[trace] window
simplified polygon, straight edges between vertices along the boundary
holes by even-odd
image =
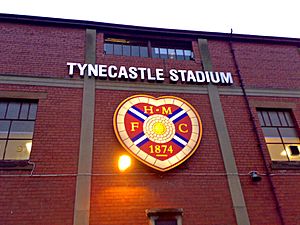
[[[37,102],[25,101],[6,101],[0,100],[0,160],[29,160],[31,150],[33,134],[35,121],[36,117],[37,107]]]
[[[104,45],[104,51],[106,55],[115,55],[132,56],[148,58],[148,57],[165,59],[188,60],[194,60],[194,55],[192,49],[191,42],[176,43],[176,45],[174,46],[167,42],[150,41],[146,40],[133,40],[116,37],[106,37]]]
[[[258,109],[258,115],[259,119],[263,132],[269,153],[273,161],[300,161],[300,141],[296,126],[291,115],[290,111],[286,110],[272,110]]]
[[[191,50],[177,49],[161,48],[155,47],[153,48],[152,49],[152,57],[155,58],[169,59],[184,60],[194,60],[193,53]]]
[[[114,55],[133,56],[142,57],[146,58],[150,56],[148,56],[148,51],[147,42],[136,40],[130,40],[118,38],[106,38],[105,41],[104,46],[104,50],[105,54],[110,55]]]
[[[149,209],[145,211],[149,219],[149,225],[182,225],[182,217],[183,209]]]
[[[192,49],[192,41],[175,41],[175,42],[159,40],[152,40],[150,44],[153,59],[154,58],[168,59],[181,60],[194,60],[194,55]]]

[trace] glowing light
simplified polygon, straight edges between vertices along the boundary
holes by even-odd
[[[26,144],[26,148],[29,154],[31,152],[32,142],[27,142]]]
[[[127,155],[123,155],[119,157],[118,163],[118,167],[121,172],[123,172],[131,166],[131,158]]]
[[[287,156],[287,152],[284,150],[279,154],[282,156]]]
[[[282,156],[286,156],[291,157],[291,153],[288,151],[284,150],[279,154]]]

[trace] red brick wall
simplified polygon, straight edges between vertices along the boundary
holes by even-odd
[[[35,225],[63,225],[72,224],[74,203],[75,187],[76,177],[1,177],[0,186],[1,193],[0,200],[1,205],[0,207],[1,225],[26,225],[30,224]],[[8,174],[14,174],[12,171]]]
[[[78,29],[58,27],[31,25],[9,23],[0,23],[0,28],[1,32],[0,39],[1,46],[0,71],[1,74],[34,76],[43,77],[68,77],[68,73],[67,62],[77,62],[84,63],[85,29]]]
[[[156,172],[134,159],[132,168],[129,175],[120,174],[117,169],[117,160],[119,155],[127,152],[122,148],[114,134],[112,123],[114,111],[120,102],[127,97],[136,94],[140,92],[116,91],[105,91],[97,90],[96,94],[95,129],[94,137],[93,170],[94,175],[92,182],[91,213],[91,224],[122,224],[126,225],[137,224],[147,224],[147,218],[144,210],[151,208],[184,208],[184,225],[205,224],[235,224],[235,219],[223,164],[220,151],[218,144],[210,107],[208,97],[204,95],[200,95],[182,94],[178,93],[173,95],[183,98],[192,104],[199,113],[203,123],[203,135],[202,140],[198,149],[184,164],[168,172],[162,174]],[[143,94],[148,94],[156,97],[166,95],[169,93],[151,93],[147,92]]]
[[[119,174],[117,167],[117,160],[119,155],[126,152],[118,142],[113,130],[112,121],[114,112],[120,102],[131,95],[138,94],[147,94],[157,97],[171,94],[169,93],[159,93],[97,90],[96,95],[93,165],[93,173],[97,175],[93,176],[92,185],[91,210],[91,224],[99,224],[99,220],[103,224],[147,224],[146,209],[153,208],[184,208],[184,224],[189,225],[200,224],[234,224],[235,220],[223,164],[214,126],[208,96],[177,93],[173,95],[183,98],[192,104],[200,114],[203,124],[203,136],[199,147],[192,157],[179,167],[162,174],[156,172],[134,159],[133,167],[130,171],[130,175]],[[131,57],[103,55],[102,41],[104,36],[98,33],[97,40],[97,63],[109,64],[141,67],[160,68],[164,69],[165,73],[170,69],[183,69],[202,70],[197,42],[193,42],[196,61],[180,61]],[[169,83],[167,75],[164,83]]]
[[[113,131],[112,120],[115,109],[122,100],[134,94],[147,94],[155,96],[171,95],[167,92],[156,93],[144,92],[96,90],[96,98],[92,187],[90,224],[119,225],[147,224],[146,208],[184,208],[184,225],[210,224],[235,224],[235,218],[220,151],[208,97],[204,95],[171,93],[190,102],[200,114],[203,125],[203,137],[197,151],[185,162],[177,168],[162,174],[156,172],[134,159],[130,174],[119,174],[116,165],[118,156],[125,151],[118,142]],[[47,92],[47,98],[39,101],[31,158],[37,164],[33,173],[43,176],[23,177],[13,177],[17,175],[29,175],[30,171],[0,171],[0,175],[9,175],[0,179],[0,224],[10,225],[21,224],[65,225],[73,223],[74,202],[76,178],[78,155],[80,136],[82,89],[10,85],[0,84],[0,90]],[[84,63],[85,29],[0,23],[1,32],[0,39],[2,56],[0,60],[0,74],[60,78],[73,79],[68,77],[66,61]],[[253,184],[246,173],[255,170],[265,174],[264,167],[243,97],[239,96],[221,96],[222,103],[245,198],[251,224],[264,225],[279,224],[275,202],[267,179],[264,175],[261,182]],[[234,43],[237,58],[246,87],[299,88],[299,54],[296,47],[280,45],[244,43]],[[196,61],[181,61],[118,56],[103,56],[103,33],[97,33],[97,64],[110,64],[141,67],[162,68],[166,71],[170,69],[180,69],[203,70],[196,40],[192,43]],[[276,175],[273,179],[286,224],[296,224],[299,202],[298,177],[296,171],[273,171]],[[230,71],[234,76],[234,87],[239,86],[228,42],[218,41],[208,41],[214,71]],[[299,101],[292,98],[270,98],[250,97],[254,100],[293,102],[299,104],[294,113],[299,126],[300,116]],[[97,83],[105,82],[98,79]],[[72,174],[67,176],[61,174]]]
[[[47,98],[39,100],[34,136],[30,161],[36,164],[31,177],[20,177],[23,175],[30,175],[31,171],[0,171],[1,176],[0,183],[1,196],[0,197],[0,224],[7,225],[26,224],[61,225],[72,224],[73,218],[75,189],[77,168],[80,136],[82,93],[82,89],[28,86],[10,85],[0,85],[0,90],[18,91],[47,92]]]
[[[281,224],[276,209],[276,205],[269,180],[266,176],[262,176],[261,182],[257,183],[253,183],[247,174],[251,171],[255,170],[262,174],[266,174],[263,159],[255,136],[253,132],[253,126],[250,120],[250,115],[246,107],[244,96],[221,96],[222,104],[228,129],[233,147],[234,154],[239,173],[241,174],[241,182],[251,223],[260,225],[265,224]],[[300,191],[298,187],[300,184],[297,174],[297,170],[271,170],[272,178],[275,188],[275,192],[278,198],[282,211],[285,223],[288,224],[296,224],[299,219],[294,217],[300,213],[299,207],[294,206],[300,203]],[[293,111],[299,126],[300,110],[300,100],[293,98],[259,97],[250,97],[250,101],[272,102],[278,105],[281,103],[294,103],[298,105]],[[255,107],[252,107],[252,111],[255,117],[255,120],[262,143],[264,143],[264,138],[259,123]],[[267,148],[263,144],[263,149],[264,153],[267,157],[267,166],[271,168],[271,160]]]
[[[244,79],[248,87],[263,88],[261,87],[278,88],[300,88],[300,83],[299,77],[300,67],[299,52],[297,46],[290,46],[270,44],[266,44],[234,43],[234,47],[236,54],[237,59]]]
[[[287,89],[300,87],[299,73],[300,73],[299,51],[297,46],[281,45],[275,44],[249,43],[233,42],[233,46],[238,64],[246,87],[251,88],[282,88]],[[209,40],[209,48],[212,59],[213,69],[217,71],[230,71],[236,75],[236,69],[234,66],[232,55],[230,51],[229,42]],[[239,84],[237,76],[234,76],[235,86]]]
[[[247,174],[252,170],[256,170],[263,174],[266,173],[261,153],[258,147],[258,143],[253,132],[253,125],[251,124],[249,112],[246,106],[245,99],[241,96],[221,96],[221,99],[227,125],[230,136],[238,170],[241,175],[240,178],[249,215],[251,224],[280,224],[275,202],[270,183],[267,177],[263,176],[262,181],[256,184],[252,182]],[[246,43],[241,43],[233,42],[237,62],[246,88],[281,88],[285,89],[299,88],[300,84],[299,75],[300,70],[299,53],[296,46],[268,44]],[[300,185],[296,176],[297,170],[283,171],[271,170],[271,174],[282,174],[279,176],[272,176],[276,194],[282,209],[282,213],[286,224],[297,224],[299,219],[294,217],[300,213],[296,206],[300,202],[298,186]],[[239,86],[238,78],[236,74],[236,70],[228,42],[209,40],[209,48],[214,70],[228,70],[234,73],[234,86]],[[299,126],[300,116],[300,112],[299,100],[294,98],[256,97],[249,97],[250,101],[261,101],[272,102],[279,104],[289,102],[297,104],[297,108],[292,110]],[[252,111],[256,117],[256,123],[263,144],[264,142],[263,135],[258,120],[255,107],[252,107]],[[268,167],[272,166],[266,146],[262,146],[268,161]]]

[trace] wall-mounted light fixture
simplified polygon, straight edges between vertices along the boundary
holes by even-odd
[[[257,182],[261,181],[261,177],[258,173],[257,171],[252,171],[250,172],[249,173],[249,174],[251,178],[251,179],[253,182]]]
[[[118,167],[121,172],[123,172],[128,169],[131,165],[131,158],[127,155],[121,155],[119,158],[118,163]]]

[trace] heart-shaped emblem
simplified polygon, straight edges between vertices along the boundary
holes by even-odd
[[[189,103],[182,99],[171,96],[165,96],[157,98],[146,95],[134,95],[124,100],[118,107],[114,115],[114,129],[117,137],[122,146],[136,158],[147,165],[159,171],[166,171],[172,169],[186,160],[192,155],[197,148],[200,142],[202,134],[202,126],[200,118],[197,112]]]

